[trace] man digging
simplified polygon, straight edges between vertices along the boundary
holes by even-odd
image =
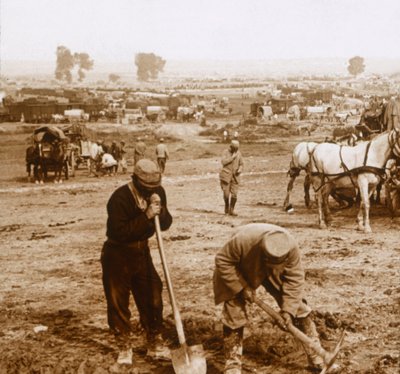
[[[254,223],[240,227],[227,243],[217,252],[215,259],[214,286],[215,304],[224,303],[222,315],[225,362],[224,374],[241,374],[242,343],[244,327],[247,323],[246,302],[254,303],[255,291],[261,284],[276,300],[281,310],[280,312],[286,325],[293,323],[320,347],[319,337],[314,323],[310,315],[311,309],[305,302],[303,293],[304,279],[304,271],[302,265],[298,246],[292,235],[286,229],[270,224]],[[324,361],[309,348],[305,346],[310,368],[318,372],[324,367]]]

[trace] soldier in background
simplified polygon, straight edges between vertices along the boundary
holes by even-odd
[[[126,142],[122,141],[120,143],[120,152],[121,158],[119,164],[120,162],[120,169],[121,169],[123,174],[125,174],[127,171],[127,167],[126,154],[127,152],[125,148],[125,143]]]
[[[164,173],[166,163],[169,158],[169,153],[167,147],[164,143],[164,139],[162,138],[160,138],[160,142],[156,147],[156,151],[157,162],[160,169],[161,173]]]
[[[142,138],[138,138],[135,146],[134,155],[134,164],[135,166],[137,162],[142,159],[145,158],[146,144],[140,139]]]
[[[239,186],[239,177],[243,169],[243,159],[241,154],[239,150],[239,141],[235,140],[232,140],[229,149],[225,150],[222,156],[221,162],[222,164],[222,169],[219,176],[221,188],[223,192],[223,196],[225,204],[225,214],[236,216],[237,215],[234,210],[237,201],[237,197]]]
[[[118,146],[116,141],[112,141],[112,144],[110,149],[110,153],[116,161],[117,163],[114,168],[113,173],[114,174],[116,174],[118,172],[118,168],[120,164],[121,156],[121,151],[119,146]]]

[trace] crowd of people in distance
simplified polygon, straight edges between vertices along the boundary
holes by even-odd
[[[117,141],[112,141],[111,145],[106,144],[103,140],[98,140],[90,144],[90,156],[88,161],[89,165],[89,176],[93,176],[97,177],[104,176],[113,176],[119,173],[126,174],[128,170],[128,166],[126,145],[125,141],[120,141],[118,145]],[[155,157],[161,173],[164,173],[166,163],[169,158],[169,152],[163,138],[160,138],[155,150]],[[133,166],[140,160],[146,157],[147,145],[138,137],[134,148],[133,161]]]

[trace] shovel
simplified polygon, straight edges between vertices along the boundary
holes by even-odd
[[[254,302],[270,316],[278,325],[282,330],[289,332],[303,344],[311,349],[319,356],[323,359],[324,363],[324,367],[320,373],[321,374],[327,373],[334,363],[337,357],[339,351],[344,341],[345,331],[343,331],[337,344],[333,352],[329,352],[325,350],[317,344],[310,338],[292,324],[286,325],[281,315],[268,305],[256,297],[255,296]]]
[[[166,261],[160,227],[159,217],[155,215],[155,225],[159,251],[164,272],[173,313],[180,346],[179,348],[171,351],[171,357],[174,370],[176,374],[205,374],[207,371],[207,366],[203,348],[202,345],[187,346],[187,345],[180,314],[177,305]]]

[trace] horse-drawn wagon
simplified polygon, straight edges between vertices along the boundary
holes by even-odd
[[[55,126],[43,126],[33,131],[33,137],[34,145],[28,148],[26,154],[26,160],[28,175],[29,179],[31,168],[33,165],[35,182],[38,183],[43,183],[48,176],[48,172],[53,171],[54,173],[54,183],[62,182],[62,175],[67,179],[69,178],[68,157],[68,141],[66,136],[62,130]]]

